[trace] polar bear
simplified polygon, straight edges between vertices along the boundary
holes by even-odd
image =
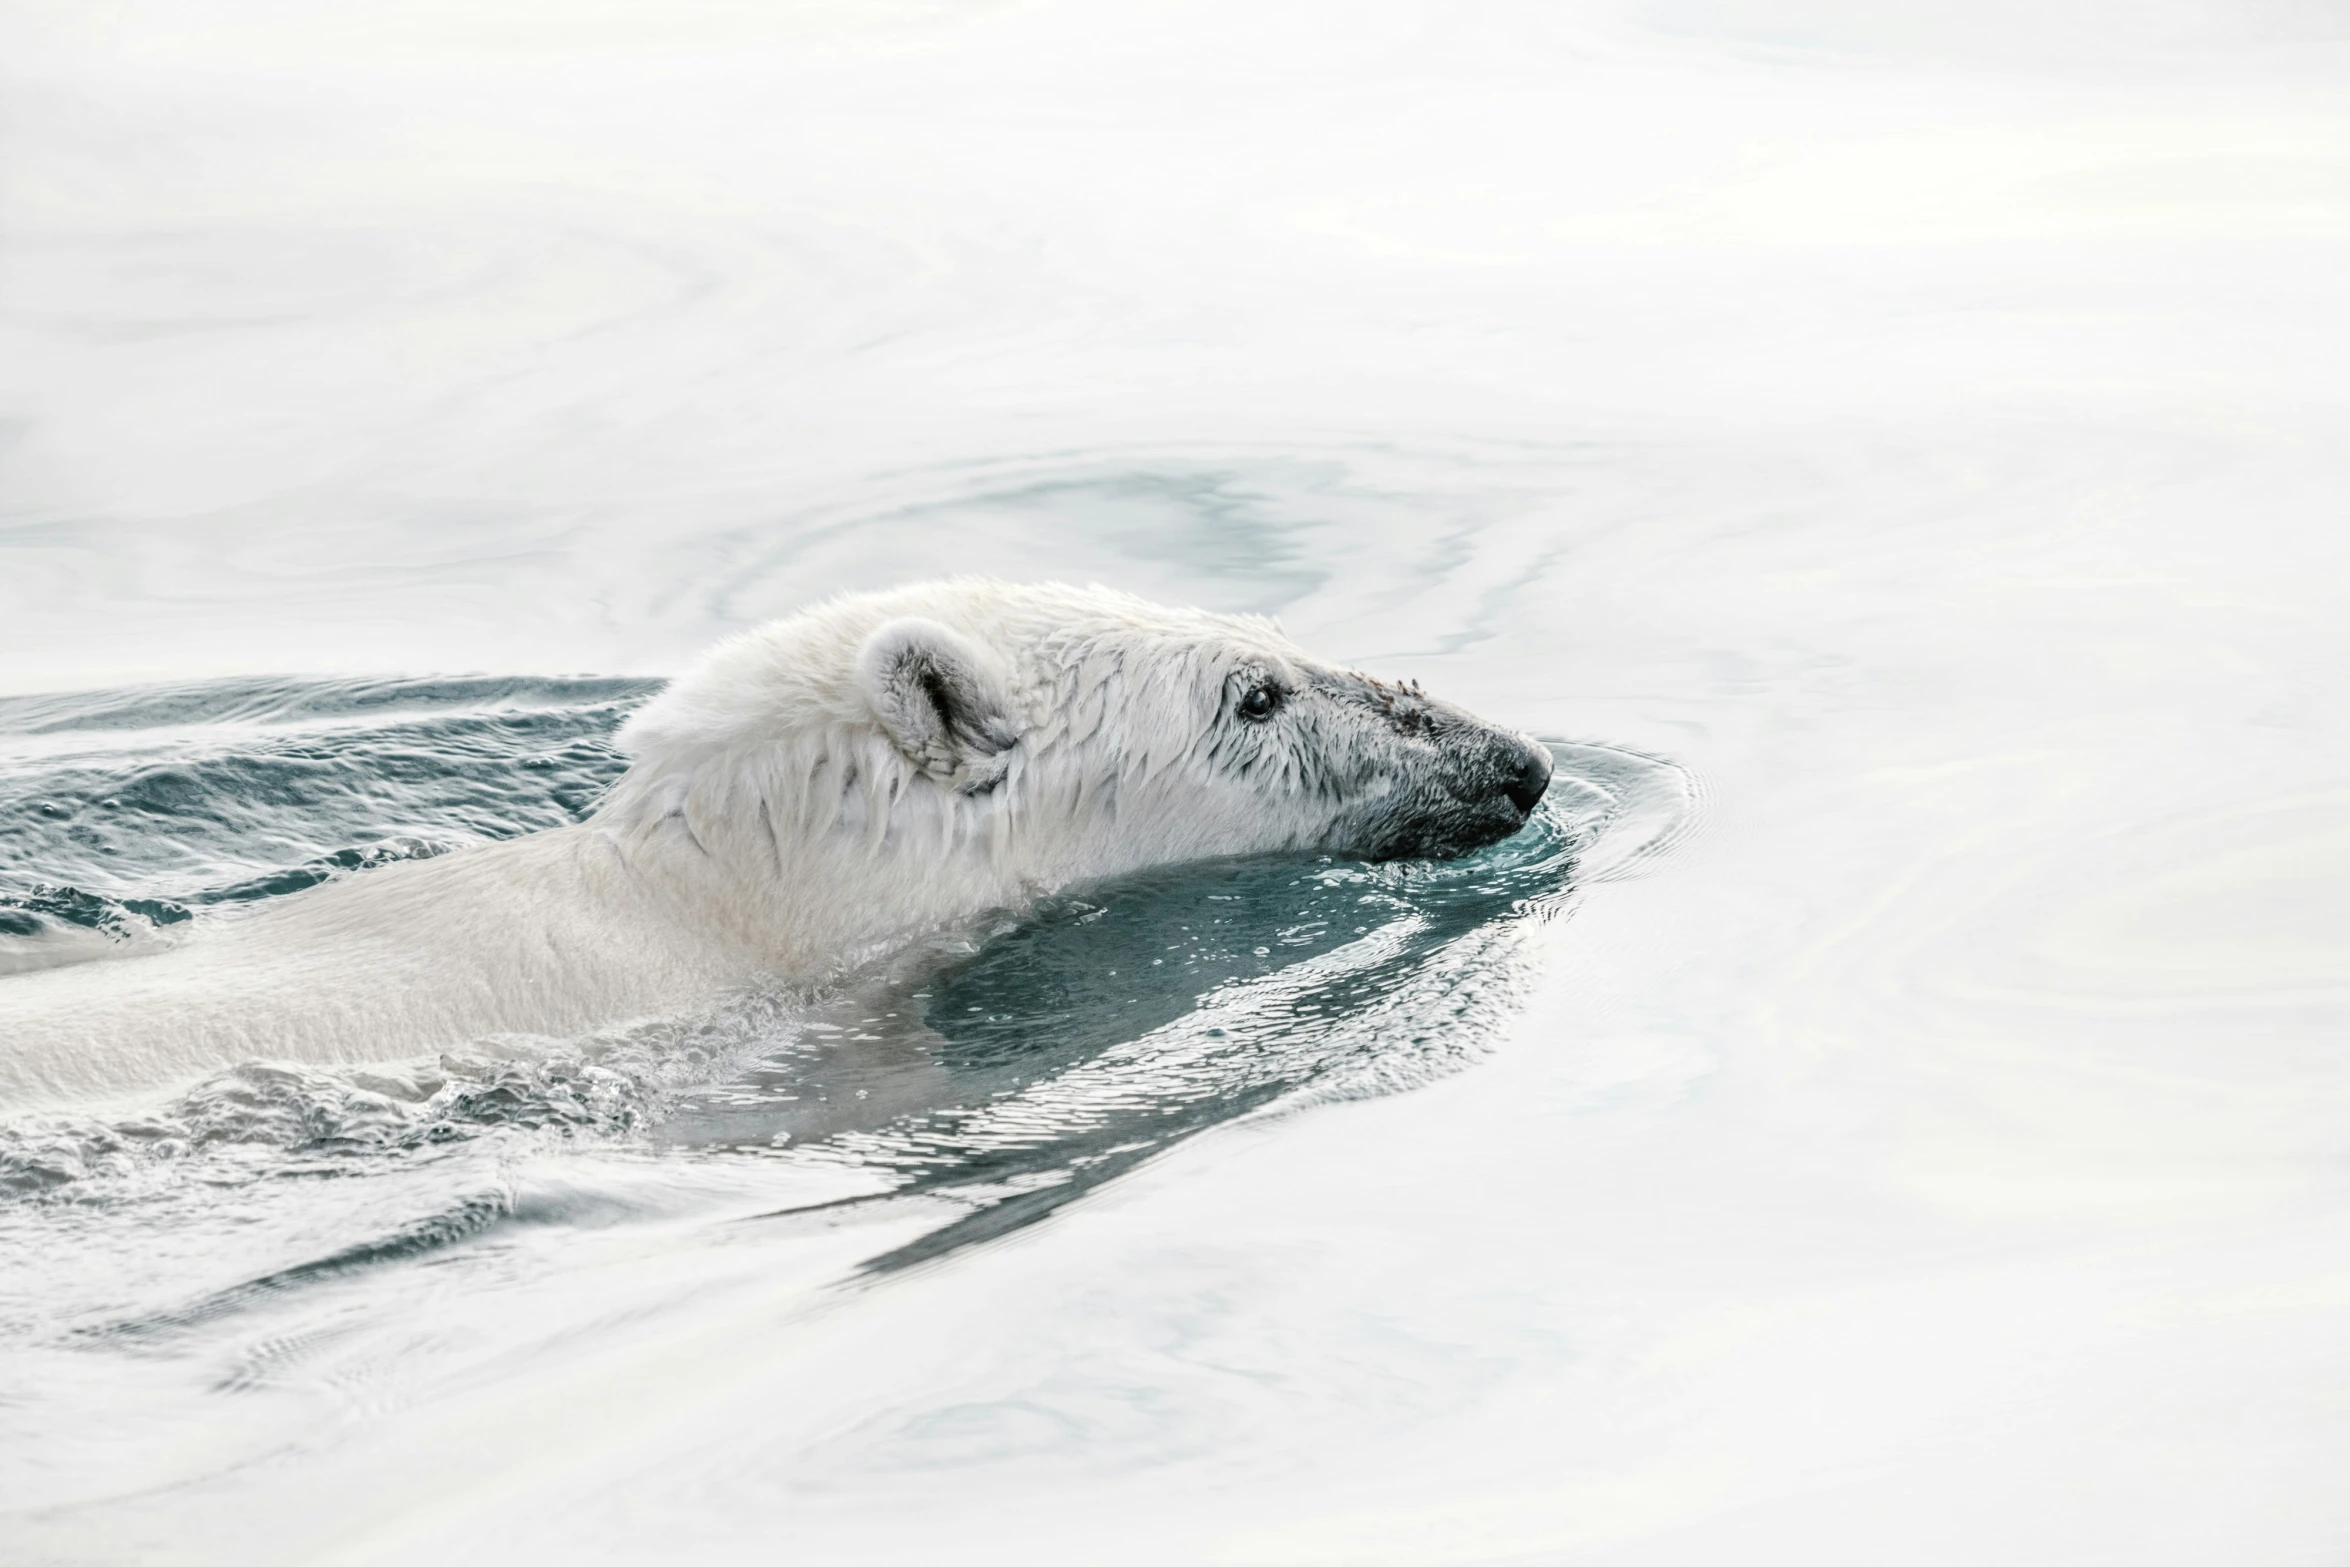
[[[1422,694],[1311,660],[1269,620],[1164,607],[1109,589],[961,580],[839,598],[721,644],[625,722],[618,739],[630,765],[587,822],[368,872],[201,924],[193,936],[162,953],[0,978],[0,1108],[147,1092],[255,1057],[342,1065],[416,1055],[494,1033],[572,1035],[622,1020],[689,1011],[756,982],[812,987],[897,943],[1076,882],[1205,857],[1309,850],[1370,859],[1459,855],[1519,830],[1548,786],[1551,758],[1541,745]]]

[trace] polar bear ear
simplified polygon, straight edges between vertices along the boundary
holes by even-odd
[[[871,711],[894,746],[927,775],[964,793],[981,793],[1001,782],[1009,765],[1009,751],[1019,737],[1000,669],[991,654],[938,622],[908,617],[885,624],[868,637],[859,656],[860,679]]]

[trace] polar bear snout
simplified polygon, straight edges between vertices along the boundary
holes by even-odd
[[[1525,825],[1546,795],[1552,777],[1552,761],[1547,749],[1520,734],[1490,729],[1471,720],[1473,734],[1453,736],[1458,770],[1447,780],[1448,790],[1466,809],[1449,824],[1459,847],[1455,852],[1468,852],[1512,835]]]
[[[1426,696],[1417,689],[1364,681],[1356,710],[1372,720],[1363,740],[1368,767],[1360,782],[1363,804],[1340,823],[1332,844],[1375,859],[1450,858],[1476,851],[1515,834],[1527,824],[1549,790],[1553,764],[1547,749],[1527,736],[1492,725],[1461,709]]]
[[[1514,736],[1518,741],[1517,748],[1519,752],[1514,769],[1508,769],[1501,788],[1523,818],[1530,816],[1547,793],[1553,770],[1553,760],[1547,748]]]

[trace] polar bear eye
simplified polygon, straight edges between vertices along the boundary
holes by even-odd
[[[1271,717],[1281,704],[1283,693],[1272,684],[1258,684],[1244,694],[1237,705],[1237,711],[1242,718],[1251,722],[1262,722]]]

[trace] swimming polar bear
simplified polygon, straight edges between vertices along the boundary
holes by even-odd
[[[898,942],[1072,883],[1193,859],[1310,850],[1370,858],[1456,856],[1516,832],[1546,790],[1552,763],[1542,746],[1420,693],[1312,661],[1267,620],[1164,607],[1106,589],[964,580],[840,598],[720,645],[631,717],[618,735],[630,766],[585,823],[368,872],[210,921],[169,951],[0,979],[0,1108],[166,1087],[256,1057],[342,1065],[417,1055],[497,1032],[570,1036],[623,1020],[688,1011],[755,982],[813,985]]]

